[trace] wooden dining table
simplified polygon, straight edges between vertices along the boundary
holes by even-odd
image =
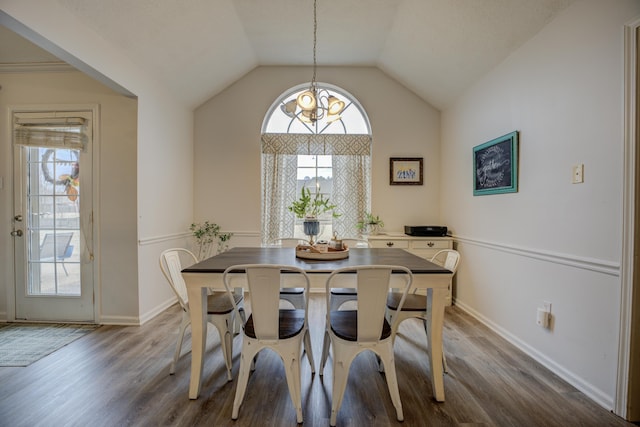
[[[402,249],[386,248],[350,248],[348,258],[337,260],[309,260],[296,257],[295,248],[273,247],[236,247],[195,264],[182,270],[188,293],[191,321],[192,347],[189,398],[194,400],[199,397],[207,334],[206,315],[207,288],[224,290],[223,273],[230,266],[244,264],[275,264],[296,266],[304,270],[310,277],[312,289],[325,289],[325,281],[329,274],[337,268],[362,265],[395,265],[407,267],[413,274],[412,289],[427,290],[427,324],[428,354],[433,393],[435,401],[444,401],[442,338],[445,302],[448,289],[452,276],[452,272],[427,260],[412,254]]]

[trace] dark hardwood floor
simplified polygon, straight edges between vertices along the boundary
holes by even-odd
[[[189,332],[174,376],[168,374],[180,319],[177,304],[141,327],[104,326],[26,368],[0,368],[0,426],[221,426],[294,426],[296,421],[280,359],[272,352],[261,352],[237,421],[230,419],[236,382],[227,382],[217,332],[210,326],[201,395],[197,400],[188,400],[190,357],[190,336]],[[405,419],[403,423],[396,422],[383,374],[378,373],[375,358],[371,353],[361,354],[353,364],[338,421],[338,426],[440,426],[463,425],[507,426],[633,426],[594,403],[581,393],[531,359],[454,306],[446,310],[444,337],[449,373],[445,378],[446,403],[433,401],[426,357],[426,342],[421,323],[413,319],[403,323],[396,344],[396,363]],[[302,391],[305,426],[328,426],[331,394],[331,358],[324,376],[312,376],[306,358],[302,363]],[[313,295],[310,304],[310,322],[316,366],[320,361],[324,322],[324,295]],[[237,375],[241,337],[234,339],[234,375]]]

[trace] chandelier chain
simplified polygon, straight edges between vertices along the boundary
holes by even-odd
[[[316,86],[316,68],[317,64],[316,59],[316,55],[317,33],[317,0],[314,0],[314,16],[313,14],[314,19],[313,40],[313,73],[311,85],[315,93]]]

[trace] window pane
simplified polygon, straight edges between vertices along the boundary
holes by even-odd
[[[298,155],[298,167],[315,167],[316,165],[316,157],[318,157],[319,156],[311,155]]]
[[[332,165],[332,156],[330,155],[319,155],[317,156],[318,166],[321,167],[331,167]]]
[[[331,179],[332,177],[332,169],[330,168],[318,168],[317,171],[317,176],[326,179]]]

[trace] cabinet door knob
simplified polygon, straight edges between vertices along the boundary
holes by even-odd
[[[394,242],[388,242],[386,244],[388,247],[392,247],[394,244]]]

